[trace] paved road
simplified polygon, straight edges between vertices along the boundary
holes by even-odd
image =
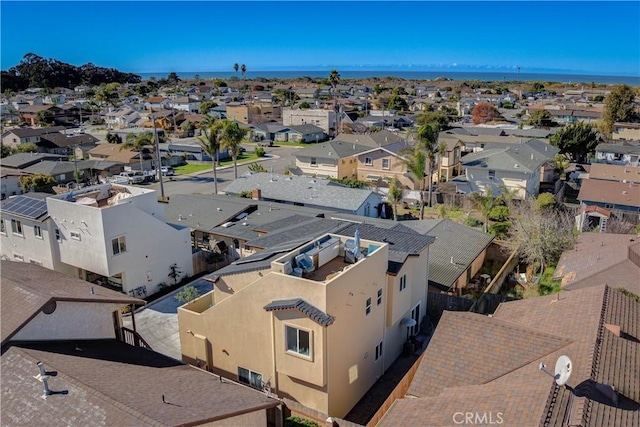
[[[213,171],[208,171],[192,175],[174,176],[173,181],[163,176],[165,195],[170,196],[178,194],[213,194]],[[268,154],[273,155],[273,157],[258,161],[268,172],[273,168],[274,173],[282,174],[287,166],[295,164],[295,159],[290,155],[300,147],[285,146],[280,147],[270,147],[266,148]],[[218,186],[218,193],[223,192],[224,188],[234,180],[234,171],[233,166],[226,166],[217,170]],[[248,166],[250,163],[238,166],[238,176],[240,176],[248,171]],[[160,191],[160,184],[157,182],[145,187]],[[253,150],[253,147],[248,147],[248,151]]]
[[[175,299],[175,295],[183,288],[180,288],[148,305],[142,310],[135,313],[136,329],[145,341],[150,345],[153,350],[181,361],[181,356],[177,312],[177,308],[182,304]],[[213,289],[213,284],[201,278],[193,281],[184,286],[192,285],[197,288],[200,295],[208,292]],[[123,322],[125,327],[132,328],[131,316],[125,316]]]

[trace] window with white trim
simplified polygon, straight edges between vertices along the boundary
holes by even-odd
[[[70,234],[71,239],[77,240],[80,241],[81,239],[81,233],[78,231],[71,231]]]
[[[382,169],[389,170],[390,168],[390,160],[388,159],[382,159]]]
[[[496,171],[494,170],[489,170],[488,173],[488,178],[492,180],[495,179]]]
[[[238,366],[238,381],[245,384],[257,389],[262,390],[263,388],[262,374]]]
[[[402,276],[401,276],[400,280],[399,291],[402,292],[405,288],[406,290],[406,274]]]
[[[116,238],[112,239],[112,247],[113,255],[118,255],[118,254],[126,252],[126,241],[125,236],[121,236]]]
[[[12,233],[18,235],[22,236],[23,234],[21,221],[13,219],[11,219],[11,221]]]
[[[310,166],[312,167],[316,167],[318,166],[317,162],[317,158],[316,157],[312,157],[310,160]]]
[[[311,354],[310,344],[311,342],[311,332],[294,327],[286,325],[285,327],[286,339],[286,351],[309,357]]]
[[[373,162],[372,163],[372,158],[370,157],[365,157],[364,162],[365,165],[368,166],[372,166]]]
[[[24,262],[24,258],[23,256],[18,254],[14,254],[13,257],[15,261]]]
[[[381,289],[380,288],[377,292],[377,304],[378,306],[382,304],[383,298],[383,290]]]
[[[32,264],[40,266],[44,265],[42,263],[42,262],[32,259],[30,259],[30,264]]]
[[[37,238],[41,239],[43,238],[42,233],[41,226],[37,225],[34,225],[34,236]]]
[[[383,347],[383,343],[382,341],[376,346],[375,351],[375,361],[377,361],[382,355]]]
[[[365,310],[365,314],[368,315],[372,312],[371,311],[372,299],[370,298],[369,297],[366,301]]]

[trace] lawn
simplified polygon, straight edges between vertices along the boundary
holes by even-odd
[[[207,170],[212,170],[212,166],[209,162],[209,164],[187,164],[179,166],[174,167],[175,174],[178,175],[190,174]]]

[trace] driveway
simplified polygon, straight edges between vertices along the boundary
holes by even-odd
[[[183,286],[167,295],[151,303],[141,310],[135,313],[136,329],[145,341],[150,345],[153,350],[178,360],[181,360],[181,356],[177,312],[177,308],[183,304],[175,300],[175,295],[182,290]],[[190,285],[195,287],[201,295],[210,291],[213,289],[213,284],[201,278],[193,281],[185,285],[186,287]],[[123,318],[124,326],[132,329],[131,315]]]

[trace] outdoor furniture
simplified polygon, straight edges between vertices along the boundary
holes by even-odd
[[[315,266],[312,259],[307,255],[303,253],[304,254],[297,255],[295,258],[296,264],[297,264],[299,268],[301,268],[304,274],[308,274],[314,271],[315,270]]]

